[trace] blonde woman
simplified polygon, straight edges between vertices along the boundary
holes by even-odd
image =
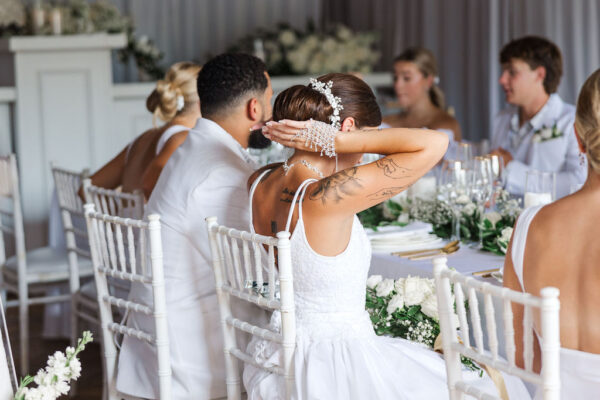
[[[426,128],[443,131],[448,134],[450,138],[456,141],[461,141],[461,129],[456,119],[445,111],[445,100],[443,92],[439,87],[438,69],[434,54],[427,49],[414,47],[407,49],[395,58],[393,67],[394,77],[394,88],[401,111],[396,114],[386,116],[383,121],[391,127]]]
[[[560,289],[560,340],[561,398],[586,399],[597,398],[600,393],[600,301],[598,260],[600,256],[600,247],[597,241],[600,236],[600,129],[600,70],[596,70],[584,84],[578,98],[575,120],[575,133],[582,156],[588,159],[588,174],[586,182],[580,190],[549,205],[534,207],[525,210],[518,219],[505,261],[504,272],[504,286],[537,295],[542,287],[552,286]],[[516,354],[522,356],[522,323],[514,323]],[[539,342],[542,338],[538,336],[534,349],[534,367],[539,371],[541,359]],[[523,307],[514,307],[515,322],[523,318]],[[522,367],[523,359],[516,359]]]
[[[179,144],[183,142],[188,130],[193,127],[200,116],[199,98],[196,87],[196,79],[201,66],[190,62],[180,62],[171,66],[163,79],[158,81],[156,88],[147,99],[146,104],[148,110],[153,113],[155,127],[141,134],[128,145],[114,158],[91,176],[93,185],[112,189],[120,186],[124,192],[131,192],[142,189],[142,178],[144,174],[151,177],[155,176],[154,183],[161,171],[156,169],[144,173],[157,155],[166,163],[166,159],[162,151],[170,151],[169,156]],[[159,127],[155,126],[157,118],[167,123]]]

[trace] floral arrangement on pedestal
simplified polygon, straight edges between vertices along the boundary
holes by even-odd
[[[118,8],[107,0],[98,0],[91,2],[84,0],[67,0],[63,3],[53,4],[39,1],[28,9],[18,0],[1,0],[8,3],[5,7],[0,7],[0,37],[17,35],[86,34],[98,32],[117,33],[126,33],[128,40],[127,47],[118,52],[119,60],[124,63],[128,62],[130,57],[134,59],[139,70],[153,79],[163,78],[164,70],[159,64],[163,57],[162,53],[147,36],[136,36],[133,24],[129,18],[122,16]]]
[[[383,279],[381,275],[372,275],[367,279],[366,300],[366,307],[377,335],[384,335],[402,338],[419,343],[433,349],[440,333],[439,317],[438,313],[436,289],[433,279],[414,277],[401,278],[396,280],[390,279]],[[467,367],[473,370],[481,369],[470,359],[462,356],[461,362]],[[455,326],[458,326],[458,316],[454,314],[456,321]]]
[[[82,337],[78,341],[76,348],[71,347],[67,347],[65,353],[58,351],[48,358],[47,366],[43,369],[39,370],[35,377],[29,375],[22,379],[13,400],[53,400],[67,394],[70,389],[69,382],[72,380],[77,380],[81,374],[81,363],[77,357],[80,352],[84,350],[86,344],[93,341],[92,334],[88,331],[84,331]],[[33,381],[38,387],[28,387]]]
[[[478,241],[481,232],[483,249],[498,255],[505,255],[511,237],[514,224],[522,209],[518,200],[510,198],[509,193],[502,189],[496,192],[495,201],[495,210],[482,214],[478,207],[465,195],[460,212],[460,220],[461,240],[466,241]],[[415,198],[410,199],[406,196],[398,196],[358,214],[364,226],[375,230],[379,227],[389,225],[400,225],[405,224],[411,220],[416,220],[432,224],[434,234],[442,238],[450,238],[452,234],[453,211],[448,204],[438,198],[430,199]]]
[[[252,53],[264,59],[270,75],[318,75],[331,72],[346,72],[369,73],[379,59],[380,55],[374,48],[377,38],[376,33],[366,32],[355,33],[343,25],[338,25],[324,31],[317,31],[313,23],[309,23],[304,31],[293,28],[286,24],[279,24],[275,30],[268,30],[260,29],[255,33],[244,38],[237,44],[229,49],[232,51],[239,51]]]

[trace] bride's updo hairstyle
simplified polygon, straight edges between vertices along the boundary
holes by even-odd
[[[438,67],[435,57],[431,51],[427,49],[418,47],[412,47],[407,49],[395,58],[393,62],[411,62],[415,64],[419,70],[426,78],[430,76],[434,76],[434,82],[429,91],[429,96],[432,103],[437,107],[443,110],[445,109],[445,97],[443,92],[438,85],[436,78],[438,77]]]
[[[343,108],[340,112],[340,121],[343,122],[346,117],[353,117],[357,128],[370,127],[376,127],[380,125],[382,120],[381,112],[371,88],[361,79],[349,74],[337,73],[330,73],[317,78],[318,81],[326,83],[332,80],[333,84],[331,90],[332,94],[340,98]],[[303,121],[311,119],[329,123],[333,110],[325,95],[314,89],[309,85],[295,85],[285,90],[278,95],[273,106],[273,120],[278,121],[284,119]]]
[[[156,127],[156,117],[166,122],[170,121],[177,113],[184,110],[191,105],[197,106],[196,104],[199,100],[196,87],[196,80],[201,66],[191,62],[180,62],[171,66],[165,75],[164,79],[157,81],[156,89],[149,96],[146,101],[146,107],[154,115],[153,122]],[[182,96],[184,101],[182,110],[178,110],[178,96]]]
[[[585,146],[588,162],[594,172],[600,173],[600,69],[594,72],[586,81],[583,85],[580,92],[577,103],[575,121],[575,125],[577,133],[583,144]]]

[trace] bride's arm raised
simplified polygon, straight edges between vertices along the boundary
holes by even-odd
[[[336,210],[343,214],[356,213],[382,202],[406,189],[434,166],[443,157],[448,145],[448,138],[444,133],[432,130],[400,128],[358,130],[337,133],[335,140],[335,149],[338,154],[351,153],[375,153],[386,155],[386,157],[366,165],[348,168],[323,179],[312,185],[308,192],[309,198],[316,208],[326,208],[329,213]],[[270,123],[265,132],[266,136],[287,146],[307,151],[313,151],[305,145],[304,140],[295,138],[299,130],[304,128],[307,122],[285,120],[280,123]]]
[[[403,191],[430,170],[445,154],[448,144],[448,136],[442,132],[422,129],[391,128],[380,130],[358,130],[337,133],[335,140],[335,149],[338,154],[351,153],[377,153],[387,156],[379,160],[365,165],[348,168],[323,179],[312,185],[307,192],[312,208],[324,208],[329,213],[337,211],[342,214],[351,214],[359,212],[382,202]],[[305,145],[304,140],[295,138],[299,130],[304,128],[306,122],[284,120],[279,123],[271,122],[264,132],[267,137],[286,146],[308,151],[315,151]]]

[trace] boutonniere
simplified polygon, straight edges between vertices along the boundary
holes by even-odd
[[[551,127],[542,126],[542,127],[534,132],[532,139],[533,142],[542,142],[554,139],[563,136],[563,132],[558,129],[557,123],[553,123],[555,124]]]

